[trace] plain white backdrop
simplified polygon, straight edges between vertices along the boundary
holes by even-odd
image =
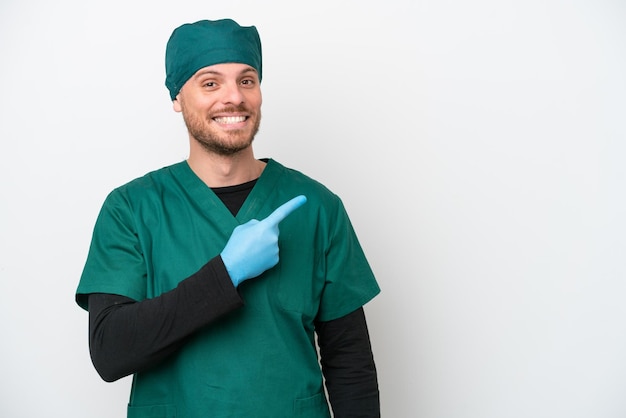
[[[0,351],[0,416],[8,418],[62,417],[125,417],[130,378],[110,384],[100,380],[90,362],[87,343],[87,316],[73,301],[97,212],[109,190],[153,169],[179,161],[187,157],[187,136],[180,115],[173,112],[164,83],[164,46],[174,26],[198,20],[230,17],[259,29],[264,47],[263,122],[255,143],[257,157],[272,157],[319,180],[342,197],[383,291],[366,309],[379,375],[384,418],[623,418],[626,414],[626,4],[619,0],[490,0],[286,1],[154,1],[2,0],[0,7]]]

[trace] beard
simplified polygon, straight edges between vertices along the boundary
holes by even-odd
[[[225,132],[216,130],[211,128],[211,117],[205,119],[189,112],[183,107],[183,118],[191,137],[195,140],[208,152],[223,156],[231,156],[250,147],[259,129],[261,116],[260,111],[257,113],[253,125],[250,130],[246,129],[233,130]],[[220,110],[221,113],[230,113],[248,111],[243,105],[238,107],[231,107]]]

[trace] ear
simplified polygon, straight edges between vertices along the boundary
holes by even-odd
[[[178,99],[178,96],[176,96],[176,97],[172,102],[173,106],[173,110],[176,112],[182,112],[182,107]]]

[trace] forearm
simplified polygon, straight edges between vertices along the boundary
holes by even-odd
[[[95,368],[105,381],[113,381],[125,376],[148,369],[159,363],[179,349],[188,337],[217,319],[242,306],[243,302],[233,285],[220,258],[216,257],[196,273],[183,281],[174,289],[155,298],[138,302],[124,296],[103,294],[93,294],[89,296],[89,337],[91,357]]]
[[[320,349],[321,363],[332,409],[335,418],[380,418],[380,407],[377,374],[370,343],[369,335],[363,309],[360,308],[354,312],[341,318],[332,321],[315,323]]]

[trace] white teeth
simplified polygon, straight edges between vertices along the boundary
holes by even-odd
[[[238,123],[242,122],[246,120],[246,116],[230,116],[226,117],[218,117],[214,118],[215,121],[221,124],[231,124]]]

